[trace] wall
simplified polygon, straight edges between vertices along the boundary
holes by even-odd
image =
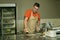
[[[59,14],[60,16],[59,12],[60,13],[59,9],[60,11],[60,1],[58,0],[24,0],[26,1],[22,0],[0,0],[0,3],[16,3],[17,7],[17,18],[18,20],[22,20],[25,12],[27,9],[32,8],[32,5],[36,2],[40,3],[41,7],[40,7],[39,11],[41,14],[41,18],[60,18]]]

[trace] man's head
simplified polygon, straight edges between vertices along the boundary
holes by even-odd
[[[35,14],[38,10],[40,6],[40,4],[38,3],[34,3],[33,7],[33,11]]]

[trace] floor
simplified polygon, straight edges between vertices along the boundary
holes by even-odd
[[[22,34],[18,34],[16,35],[4,35],[3,38],[0,34],[0,40],[60,40],[60,37],[52,37],[54,38],[48,37],[44,37],[38,34],[37,35],[35,34],[27,34],[29,35]]]

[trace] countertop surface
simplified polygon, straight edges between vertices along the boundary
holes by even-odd
[[[60,36],[54,37],[48,37],[46,36],[44,37],[40,35],[30,35],[28,36],[24,35],[26,36],[18,35],[17,36],[17,40],[21,39],[22,40],[60,40]]]
[[[31,34],[26,35],[20,34],[16,34],[18,35],[4,35],[2,38],[0,35],[0,40],[60,40],[60,36],[54,37],[48,37],[46,36],[44,37],[38,34],[39,35],[33,35],[35,34],[29,35]]]

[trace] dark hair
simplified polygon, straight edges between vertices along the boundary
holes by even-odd
[[[34,3],[33,7],[34,6],[40,7],[40,4],[38,3]]]

